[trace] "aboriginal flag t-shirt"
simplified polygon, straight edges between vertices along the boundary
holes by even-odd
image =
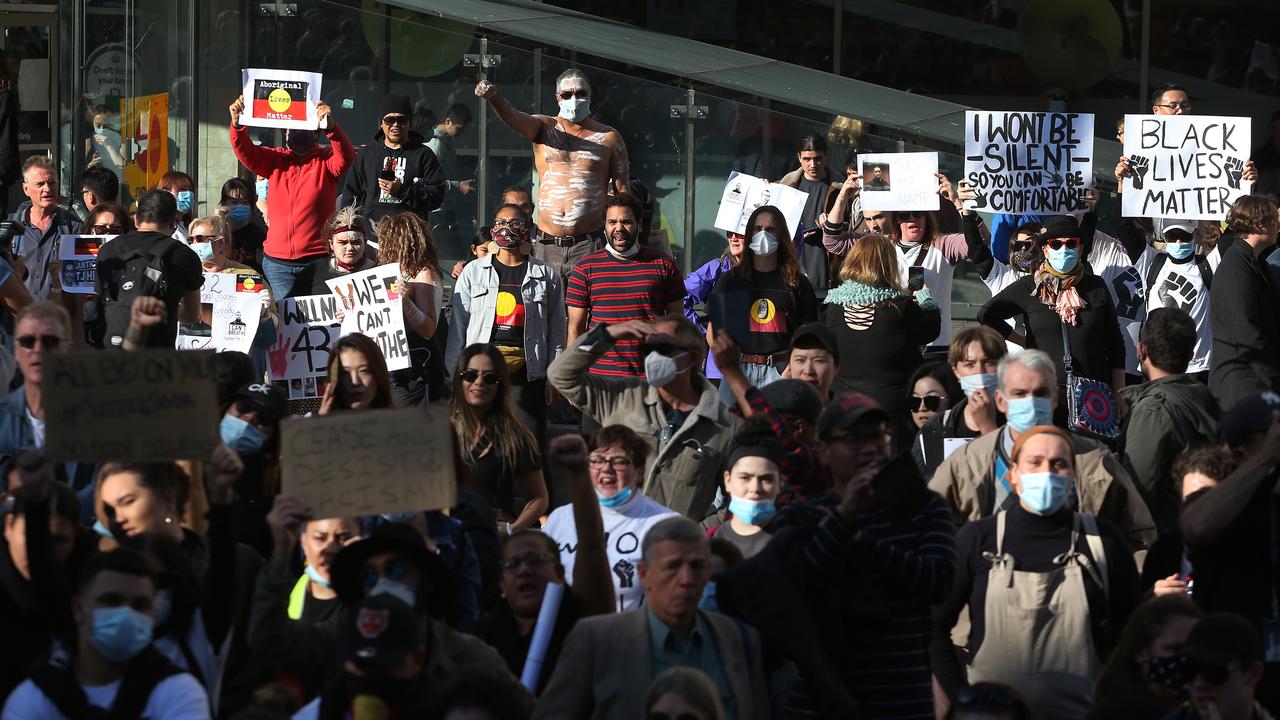
[[[305,121],[307,117],[306,101],[308,88],[308,83],[304,81],[278,80],[259,78],[254,81],[253,117],[275,120]]]
[[[773,355],[787,350],[796,327],[818,318],[818,305],[812,285],[802,274],[798,274],[796,288],[787,286],[779,269],[765,272],[754,271],[745,282],[735,273],[726,273],[717,282],[712,292],[731,295],[724,304],[726,313],[737,313],[739,317],[729,318],[731,327],[726,328],[739,344],[744,354]]]
[[[491,342],[498,345],[505,345],[520,348],[524,348],[524,338],[525,310],[521,288],[527,273],[528,265],[527,261],[515,266],[507,266],[494,258],[493,267],[498,276],[499,283]]]

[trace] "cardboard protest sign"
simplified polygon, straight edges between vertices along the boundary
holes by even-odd
[[[60,461],[102,461],[113,460],[156,461],[208,458],[219,441],[213,353],[166,350],[142,350],[131,352],[84,352],[64,354],[51,353],[44,356],[43,378],[46,430],[46,451]]]
[[[1080,113],[1009,112],[966,111],[964,175],[978,195],[967,207],[997,213],[1058,215],[1085,210],[1087,189],[1093,186],[1092,164],[1093,158],[1094,115]]]
[[[366,410],[315,417],[286,419],[281,426],[282,494],[298,498],[309,506],[315,518],[341,517],[442,509],[456,504],[457,481],[454,464],[453,431],[449,422],[447,405],[437,404],[421,408]]]
[[[402,307],[402,299],[392,288],[400,279],[400,269],[397,262],[325,281],[328,286],[340,299],[345,315],[342,324],[342,335],[360,333],[372,338],[382,351],[389,371],[409,368],[408,342]]]
[[[101,246],[115,236],[73,235],[62,235],[59,240],[59,259],[61,263],[60,280],[64,292],[75,294],[92,294],[96,292],[96,259]]]
[[[210,349],[218,351],[235,351],[249,354],[261,317],[261,292],[265,292],[267,286],[260,275],[231,273],[205,273],[201,290],[201,320],[195,323],[180,323],[175,347],[180,350],[193,350]]]
[[[1238,198],[1251,192],[1251,183],[1243,180],[1244,165],[1251,155],[1251,126],[1250,117],[1125,115],[1124,155],[1129,158],[1133,175],[1125,179],[1122,188],[1122,213],[1124,217],[1156,217],[1198,220],[1222,220]]]
[[[862,181],[861,206],[863,211],[888,211],[917,210],[936,211],[940,208],[939,182],[936,176],[938,169],[938,156],[936,152],[917,152],[913,153],[878,153],[862,154],[857,157],[858,166]]]
[[[270,379],[283,390],[290,399],[317,398],[322,397],[326,388],[326,371],[332,348],[341,335],[341,325],[336,318],[340,299],[335,295],[316,295],[288,298],[278,302],[281,320],[276,344],[268,350],[268,367]]]
[[[245,106],[244,112],[241,116],[241,124],[247,126],[293,129],[316,130],[319,125],[317,106],[320,99],[322,76],[318,73],[283,70],[250,68],[242,70],[242,90]]]
[[[790,232],[795,233],[799,227],[808,196],[799,190],[776,183],[769,183],[760,178],[734,171],[730,173],[723,192],[715,223],[716,229],[745,234],[746,224],[755,208],[765,205],[771,205],[780,209],[785,218]],[[780,242],[791,238],[779,238]]]

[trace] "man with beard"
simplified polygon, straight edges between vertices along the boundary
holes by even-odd
[[[412,104],[408,96],[389,92],[382,100],[379,111],[380,125],[371,143],[360,150],[348,175],[338,206],[345,207],[353,204],[365,209],[371,220],[376,221],[400,211],[412,212],[426,221],[430,212],[440,207],[445,195],[446,183],[437,157],[418,132],[411,129]]]

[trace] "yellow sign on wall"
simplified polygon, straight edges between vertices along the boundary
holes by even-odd
[[[126,163],[123,170],[123,179],[137,197],[145,189],[154,188],[162,176],[169,171],[169,127],[168,120],[169,98],[168,92],[152,95],[121,99],[121,130],[126,142]]]

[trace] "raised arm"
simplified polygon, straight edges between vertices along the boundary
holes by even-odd
[[[245,107],[243,96],[239,96],[229,107],[230,121],[230,138],[234,155],[245,168],[257,175],[267,178],[277,168],[280,154],[271,149],[254,144],[247,128],[240,125],[240,119]]]
[[[1186,507],[1180,518],[1180,526],[1186,541],[1189,545],[1202,547],[1219,539],[1234,522],[1255,495],[1260,485],[1267,481],[1271,470],[1280,460],[1280,422],[1274,422],[1270,428],[1260,450],[1245,460],[1220,484]]]
[[[616,194],[620,194],[628,191],[630,177],[629,156],[625,142],[620,133],[615,130],[610,133],[611,137],[610,143],[612,148],[610,172]]]
[[[245,468],[238,455],[224,444],[219,444],[205,468],[206,490],[209,502],[207,543],[209,554],[200,607],[206,633],[213,647],[219,649],[232,624],[235,587],[235,557],[236,553],[233,520],[234,484]]]
[[[475,88],[475,94],[487,101],[501,120],[516,132],[531,142],[535,142],[545,126],[540,120],[515,108],[500,92],[496,85],[486,80],[481,80]],[[624,184],[621,189],[626,189]]]
[[[599,507],[588,473],[588,448],[580,435],[565,435],[553,439],[548,450],[549,465],[562,471],[569,482],[574,521],[578,538],[578,546],[572,581],[572,591],[587,615],[611,613],[615,607],[614,587],[608,562],[606,544]]]
[[[326,136],[330,141],[333,151],[326,161],[326,169],[332,177],[341,177],[353,163],[356,153],[354,146],[345,132],[333,117],[332,112],[328,105],[322,102],[318,106],[318,116],[323,117],[328,117],[330,125],[325,132]]]

